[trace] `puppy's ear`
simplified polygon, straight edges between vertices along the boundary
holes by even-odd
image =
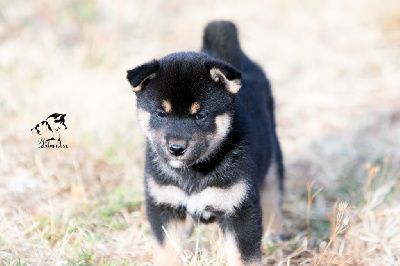
[[[241,87],[241,73],[235,69],[235,68],[228,64],[224,62],[220,61],[212,61],[214,62],[207,63],[206,66],[213,81],[217,83],[222,83],[225,87],[230,93],[234,94],[238,93]]]
[[[157,72],[160,66],[160,64],[157,60],[153,60],[149,62],[127,71],[127,78],[131,85],[132,85],[134,93],[135,92],[137,92],[144,88],[147,82],[148,81],[156,76],[156,72]]]

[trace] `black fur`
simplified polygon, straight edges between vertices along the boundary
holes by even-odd
[[[159,66],[159,65],[158,61],[154,60],[151,61],[132,70],[127,71],[127,78],[130,82],[133,87],[137,87],[146,78],[153,73],[154,73],[158,70]]]
[[[49,118],[53,118],[55,123],[59,123],[57,124],[64,126],[64,129],[67,129],[67,126],[65,124],[65,118],[66,114],[61,114],[55,113],[51,115],[45,120],[48,120]]]
[[[142,88],[136,92],[138,108],[150,113],[149,128],[147,143],[145,173],[146,202],[147,212],[153,233],[161,245],[165,240],[165,235],[161,227],[173,220],[185,220],[188,211],[186,206],[173,207],[167,204],[159,204],[150,192],[149,179],[153,180],[160,186],[172,185],[181,189],[189,196],[200,192],[209,187],[228,188],[235,184],[245,181],[249,188],[246,196],[236,208],[233,214],[228,214],[209,206],[204,210],[212,214],[206,217],[203,212],[188,214],[205,222],[216,221],[225,233],[233,231],[243,262],[259,261],[261,257],[260,245],[262,236],[262,228],[260,198],[260,190],[271,163],[275,161],[278,167],[280,191],[283,191],[283,181],[284,171],[280,146],[275,132],[274,105],[269,83],[262,69],[248,58],[241,50],[237,36],[237,31],[233,22],[217,21],[209,24],[205,29],[202,53],[186,52],[171,54],[128,71],[128,79],[134,88],[142,83]],[[177,139],[191,147],[184,156],[184,167],[174,168],[168,164],[172,157],[166,150],[168,143]],[[229,130],[221,142],[210,151],[210,147],[205,136],[214,136],[217,131],[215,118],[228,113],[231,122]],[[242,87],[236,95],[226,90],[227,82],[217,82],[210,77],[210,71],[213,67],[219,69],[228,81],[241,80]],[[188,112],[193,101],[200,103],[201,111],[206,117],[200,121]],[[165,99],[169,99],[172,109],[167,115],[163,110],[162,103]],[[152,74],[156,76],[150,80],[146,79]],[[158,135],[152,140],[153,133]]]
[[[238,69],[240,69],[241,65],[241,56],[237,56],[242,54],[237,34],[237,29],[233,23],[229,22],[214,21],[208,24],[204,31],[202,51],[208,54],[213,57],[221,58],[227,62],[228,62]]]

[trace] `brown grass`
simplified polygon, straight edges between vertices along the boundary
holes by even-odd
[[[284,152],[287,177],[284,206],[287,240],[281,241],[267,231],[262,244],[263,265],[396,265],[400,263],[400,192],[399,187],[400,89],[400,4],[397,0],[381,1],[218,1],[191,2],[179,0],[165,1],[29,1],[0,1],[0,263],[7,265],[87,264],[106,265],[150,265],[153,255],[152,242],[143,204],[143,162],[145,143],[135,119],[134,95],[124,77],[126,69],[173,51],[200,49],[202,29],[209,20],[217,18],[233,19],[239,27],[243,49],[266,70],[271,80],[275,97],[278,132]],[[214,227],[196,226],[196,230],[188,240],[180,258],[188,265],[223,265],[225,261],[220,230]],[[68,144],[68,149],[37,149],[37,136],[29,132],[31,128],[54,112],[65,113],[68,129],[62,132],[63,141]],[[307,184],[314,180],[317,188],[324,187],[323,191],[312,190]],[[345,209],[341,201],[350,203]]]
[[[323,189],[322,187],[317,190],[316,192],[312,193],[312,188],[316,181],[314,180],[309,184],[307,186],[307,219],[307,237],[308,243],[310,240],[310,216],[311,206],[314,199]]]

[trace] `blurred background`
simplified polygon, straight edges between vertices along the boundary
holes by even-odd
[[[208,1],[158,0],[152,1],[58,0],[12,1],[0,0],[0,261],[7,264],[149,264],[152,257],[152,245],[143,205],[143,169],[145,142],[136,122],[135,97],[125,77],[127,70],[152,59],[174,52],[200,49],[204,25],[214,19],[227,19],[236,22],[244,51],[265,70],[271,82],[276,104],[277,128],[284,154],[287,176],[286,193],[284,205],[289,241],[263,244],[263,264],[291,263],[296,264],[316,263],[321,258],[327,263],[395,264],[400,262],[400,209],[396,207],[400,200],[400,146],[400,2],[396,0],[378,1],[367,0],[243,1]],[[53,113],[65,113],[67,129],[60,131],[63,143],[68,145],[67,149],[41,149],[37,147],[38,136],[30,129]],[[350,203],[352,227],[341,239],[340,245],[330,245],[332,218],[329,214],[339,199]],[[225,263],[219,252],[219,241],[205,248],[199,265],[216,265]],[[316,180],[314,191],[323,187],[311,206],[311,220],[307,221],[307,184]],[[306,222],[310,224],[310,235],[306,236]],[[198,236],[210,239],[205,231]]]

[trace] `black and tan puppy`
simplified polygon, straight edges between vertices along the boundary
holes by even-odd
[[[276,232],[280,230],[280,207],[283,188],[283,168],[281,151],[275,130],[274,105],[269,83],[262,69],[248,58],[241,50],[235,25],[225,21],[217,21],[209,24],[204,31],[202,52],[185,52],[170,54],[158,60],[151,61],[128,71],[127,77],[137,96],[138,119],[147,139],[145,171],[146,206],[148,218],[159,250],[155,254],[155,262],[159,265],[169,265],[178,261],[179,257],[166,236],[165,231],[177,241],[185,234],[186,219],[191,216],[203,222],[217,222],[223,231],[229,265],[257,265],[261,263],[261,253],[260,249],[263,227],[271,226]]]

